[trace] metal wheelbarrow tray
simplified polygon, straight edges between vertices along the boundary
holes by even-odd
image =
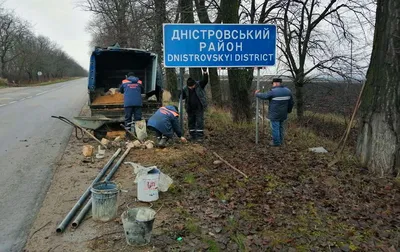
[[[113,123],[119,123],[124,121],[124,117],[111,118],[103,116],[78,116],[73,118],[73,122],[80,126],[84,128],[95,130],[99,129],[101,127],[106,124]]]

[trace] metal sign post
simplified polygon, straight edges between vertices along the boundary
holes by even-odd
[[[180,120],[180,125],[182,133],[182,135],[184,135],[184,131],[183,108],[183,91],[184,73],[185,69],[184,68],[180,68],[179,79],[180,90],[181,90],[179,101]]]
[[[38,79],[39,83],[41,81],[41,77],[43,73],[40,71],[37,72]]]
[[[255,141],[257,145],[259,141],[259,100],[260,99],[256,98],[256,139]],[[260,68],[257,68],[257,83],[256,90],[259,90],[260,88]]]

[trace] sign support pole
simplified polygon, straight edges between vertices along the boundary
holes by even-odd
[[[181,91],[179,101],[180,120],[180,125],[182,133],[182,137],[184,134],[184,128],[183,115],[183,91],[184,73],[185,69],[184,68],[180,68],[179,79],[180,89]]]
[[[258,144],[259,140],[259,100],[256,96],[256,144]],[[259,90],[260,88],[260,69],[258,66],[257,71],[257,83],[256,90]]]

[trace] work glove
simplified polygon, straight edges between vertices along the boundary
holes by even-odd
[[[180,139],[182,143],[186,143],[187,141],[188,140],[184,137],[181,137]]]

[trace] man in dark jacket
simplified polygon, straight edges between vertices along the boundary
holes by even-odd
[[[143,91],[142,81],[137,77],[135,77],[133,72],[129,72],[125,80],[123,80],[119,90],[124,96],[124,101],[125,123],[125,128],[130,131],[132,124],[132,116],[134,117],[134,121],[140,121],[142,118],[142,97],[141,95]]]
[[[272,136],[273,142],[272,140],[271,146],[277,147],[283,144],[284,134],[284,123],[287,118],[288,113],[291,113],[294,105],[292,93],[290,89],[282,85],[282,79],[278,78],[274,78],[272,82],[273,86],[269,92],[265,93],[260,93],[258,89],[256,92],[256,97],[265,100],[269,100],[269,105],[268,118],[271,122]]]
[[[208,82],[208,73],[203,70],[203,80],[200,81],[196,81],[189,77],[187,81],[187,85],[183,89],[183,99],[185,99],[185,108],[188,114],[188,122],[189,132],[192,140],[200,140],[200,141],[204,139],[204,112],[207,107],[207,102],[205,88]]]
[[[157,69],[156,80],[156,86],[155,90],[146,93],[146,99],[148,99],[154,95],[156,95],[157,102],[162,102],[163,86],[163,74],[161,66],[162,65],[158,65]]]
[[[173,137],[174,133],[180,138],[182,142],[186,142],[186,139],[182,136],[182,132],[179,123],[179,115],[177,107],[175,106],[168,105],[157,110],[155,114],[150,117],[147,124],[148,128],[155,131],[158,141],[158,147],[164,147],[167,141]]]

